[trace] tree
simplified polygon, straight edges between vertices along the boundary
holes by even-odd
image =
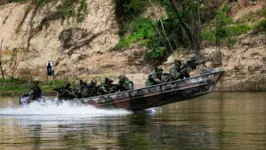
[[[0,47],[0,69],[2,76],[3,80],[5,78],[3,69],[2,64],[2,49],[3,39],[2,39]]]
[[[197,2],[197,4],[196,5],[194,0],[187,0],[189,1],[181,0],[169,0],[174,16],[179,20],[181,27],[185,30],[186,34],[187,35],[191,45],[191,48],[197,53],[199,52],[201,48],[201,44],[200,35],[201,33],[200,28],[200,19],[199,14],[200,16],[199,7],[199,0]],[[189,14],[184,14],[187,12]],[[176,4],[180,3],[179,4],[179,5]],[[183,16],[180,15],[182,14]]]

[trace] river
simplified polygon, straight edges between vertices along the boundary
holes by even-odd
[[[134,149],[138,150],[147,149],[157,150],[165,149],[169,150],[186,149],[266,149],[266,93],[213,93],[202,97],[186,101],[168,105],[158,108],[150,109],[144,112],[135,113],[124,110],[107,110],[97,109],[93,107],[71,106],[65,102],[63,105],[58,106],[51,103],[46,105],[33,104],[25,108],[17,108],[17,98],[11,97],[0,98],[0,149],[20,149],[24,150],[35,149],[102,149]]]

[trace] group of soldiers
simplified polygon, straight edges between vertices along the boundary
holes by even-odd
[[[160,67],[156,67],[152,73],[148,76],[146,83],[146,87],[155,85],[167,82],[183,79],[191,77],[190,76],[188,72],[188,70],[189,68],[193,70],[197,68],[195,67],[200,64],[202,64],[193,59],[190,60],[186,62],[187,63],[182,64],[181,60],[175,60],[174,62],[174,66],[170,69],[169,73],[163,73],[163,69]]]
[[[79,85],[73,88],[72,89],[71,84],[67,83],[65,86],[58,88],[54,89],[57,91],[58,95],[58,99],[71,100],[69,99],[80,98],[84,98],[89,97],[102,95],[125,91],[134,89],[134,85],[132,81],[130,81],[125,75],[121,75],[117,78],[119,78],[118,84],[113,84],[113,80],[109,78],[105,78],[104,82],[99,85],[97,85],[97,81],[96,79],[92,79],[89,84],[88,84],[82,80],[81,79]]]
[[[88,84],[82,80],[80,80],[79,85],[75,87],[72,87],[70,83],[67,83],[62,87],[54,89],[57,91],[58,95],[58,99],[71,100],[69,99],[79,98],[83,98],[102,95],[125,91],[134,89],[134,85],[133,82],[128,79],[125,75],[119,75],[119,80],[117,84],[113,84],[113,80],[109,78],[105,78],[104,82],[99,85],[97,85],[97,81],[96,79],[92,79],[89,84]],[[146,83],[146,87],[155,85],[171,81],[173,81],[181,79],[189,78],[190,76],[188,72],[188,68],[195,69],[196,69],[196,67],[199,63],[194,60],[187,61],[187,62],[183,64],[180,60],[175,60],[174,64],[175,65],[171,68],[169,73],[163,73],[163,69],[159,67],[155,67],[154,71],[148,76]],[[41,90],[39,86],[40,80],[36,79],[35,79],[28,95],[31,100],[35,100],[41,97]]]

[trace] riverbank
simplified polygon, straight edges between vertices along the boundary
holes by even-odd
[[[190,48],[192,47],[179,45],[176,37],[171,35],[181,35],[178,33],[171,33],[173,28],[168,26],[174,19],[167,15],[167,11],[164,6],[159,5],[154,8],[147,7],[147,8],[142,7],[143,11],[129,26],[124,28],[118,23],[119,17],[116,13],[116,5],[110,0],[104,0],[96,1],[86,0],[87,4],[83,3],[82,8],[87,8],[88,12],[84,14],[83,22],[75,22],[76,17],[72,16],[60,18],[56,11],[66,12],[62,10],[58,10],[63,2],[62,0],[52,3],[48,3],[38,8],[29,1],[26,0],[21,3],[8,3],[0,6],[0,40],[4,39],[1,45],[1,57],[2,67],[4,74],[28,80],[38,77],[42,80],[46,80],[46,65],[48,61],[53,61],[54,74],[55,80],[65,80],[69,81],[83,79],[88,82],[93,78],[96,78],[99,84],[106,76],[117,80],[118,75],[125,74],[130,80],[134,81],[135,88],[144,88],[147,77],[152,71],[155,66],[163,65],[164,72],[168,72],[176,58],[184,61],[185,63],[187,55],[196,52]],[[226,9],[220,10],[222,6],[211,10],[216,10],[213,14],[217,13],[215,17],[222,17],[221,20],[230,20],[222,31],[226,33],[221,42],[217,47],[216,38],[215,19],[206,20],[202,33],[202,48],[199,53],[209,60],[207,66],[217,69],[222,68],[225,72],[224,76],[218,84],[216,90],[224,92],[266,91],[265,81],[266,65],[266,44],[265,31],[263,27],[266,18],[265,15],[266,10],[264,6],[263,0],[251,4],[247,3],[244,5],[243,0],[229,4],[231,11],[227,12]],[[165,23],[165,29],[172,29],[165,33],[174,41],[171,46],[177,45],[171,53],[165,52],[168,46],[156,45],[157,30],[155,30],[154,25],[160,22]],[[20,95],[27,92],[30,86],[29,82],[21,83],[14,85],[8,82],[4,87],[1,85],[0,95]],[[45,83],[42,88],[44,92],[49,91],[53,88],[49,83]],[[75,6],[79,6],[80,2],[73,6],[67,3],[66,7]],[[164,64],[164,59],[167,59],[168,64]],[[227,13],[226,17],[218,15]],[[72,8],[67,10],[81,10]],[[224,4],[229,1],[223,0]],[[164,39],[159,37],[157,40]],[[122,31],[124,36],[120,35]],[[150,48],[153,45],[155,49]],[[183,38],[187,37],[185,34]]]
[[[0,79],[0,96],[20,96],[28,93],[31,85],[31,81],[25,81],[27,80],[17,79],[16,78],[12,80],[8,79]],[[42,87],[41,88],[43,95],[56,95],[56,93],[53,89],[57,87],[59,87],[63,85],[63,82],[58,80],[54,80],[56,81],[43,82],[40,87]]]

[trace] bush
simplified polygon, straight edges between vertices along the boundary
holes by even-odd
[[[254,28],[261,32],[266,32],[266,19],[265,19],[261,21],[260,21],[256,27]]]
[[[248,25],[242,24],[240,25],[236,25],[228,26],[227,29],[228,36],[238,36],[242,34],[244,34],[253,29],[253,27]]]
[[[145,18],[140,17],[137,21],[132,24],[133,27],[130,35],[126,37],[121,38],[121,39],[117,46],[116,45],[116,49],[120,49],[124,47],[126,47],[133,43],[140,42],[141,45],[144,46],[148,47],[148,43],[153,37],[155,32],[153,24],[151,21]]]

